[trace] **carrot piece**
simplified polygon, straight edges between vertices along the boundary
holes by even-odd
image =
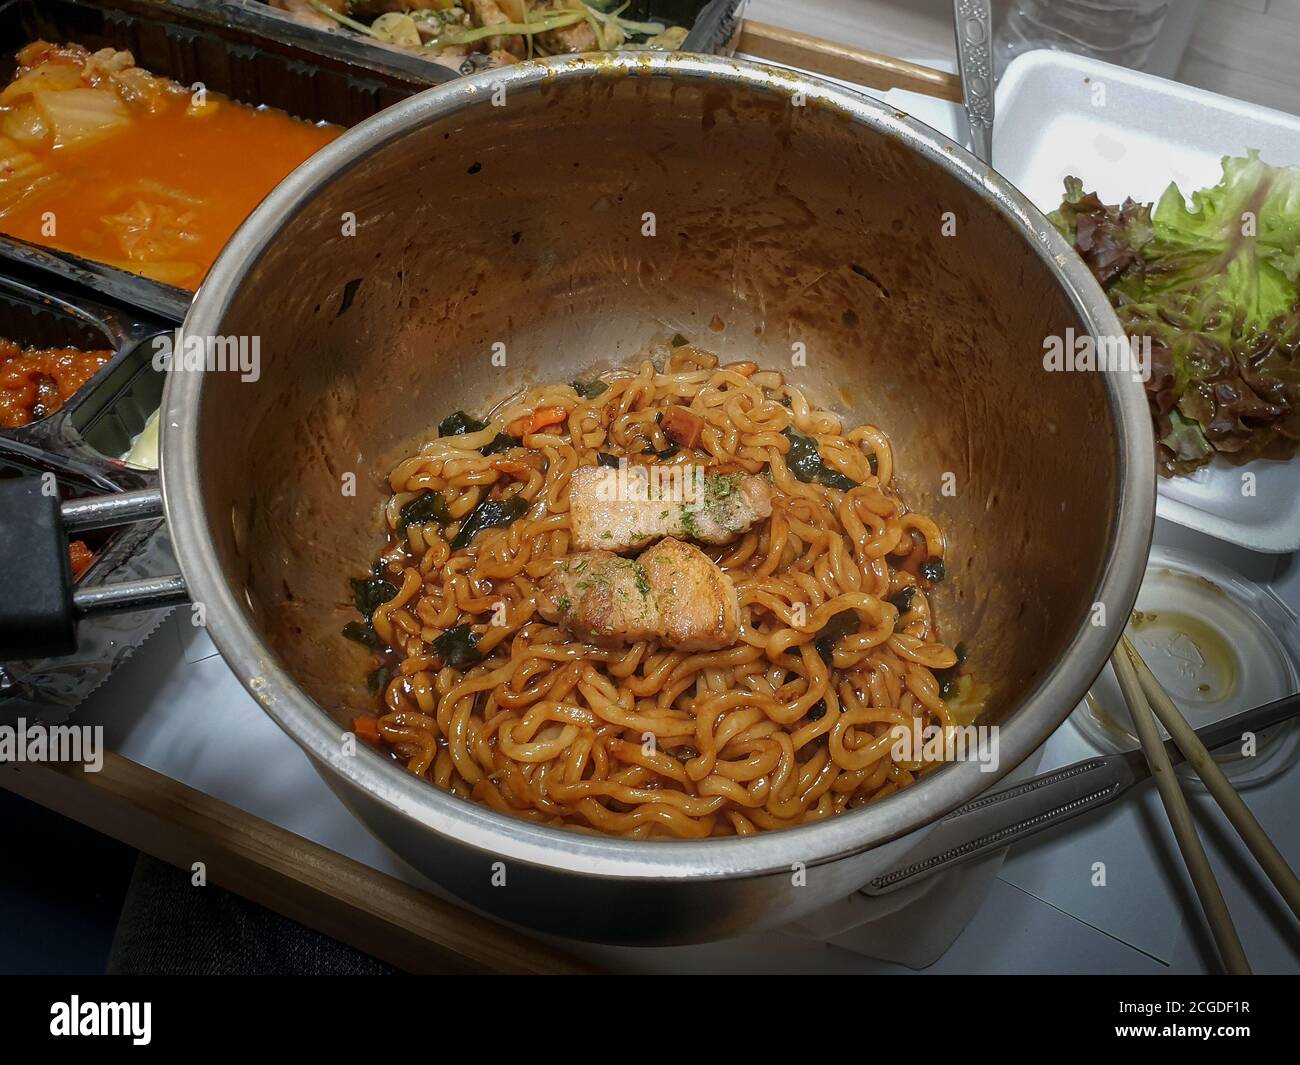
[[[679,445],[693,449],[698,445],[705,423],[701,416],[681,405],[671,405],[665,411],[661,426],[664,435]]]
[[[361,739],[377,743],[381,739],[377,718],[367,715],[359,715],[353,721],[353,732]]]
[[[543,407],[535,410],[529,415],[525,415],[515,419],[507,425],[507,434],[519,438],[531,433],[535,433],[548,426],[562,423],[566,420],[568,412],[564,407]]]
[[[545,427],[563,423],[567,417],[567,410],[562,407],[543,407],[534,412],[530,426],[529,432],[534,433]]]
[[[532,467],[526,463],[514,460],[501,459],[492,462],[492,468],[505,475],[520,480],[526,480],[532,472]]]

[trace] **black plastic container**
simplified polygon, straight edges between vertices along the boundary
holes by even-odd
[[[0,429],[0,441],[49,453],[53,461],[62,460],[97,476],[104,489],[141,487],[139,474],[117,461],[160,403],[165,376],[152,366],[153,338],[172,327],[159,317],[98,301],[82,291],[60,289],[32,271],[7,268],[0,278],[0,337],[24,346],[111,350],[114,356],[74,395],[57,410],[24,426]]]
[[[143,0],[0,0],[0,83],[12,77],[15,51],[34,40],[80,44],[92,50],[107,47],[130,50],[138,65],[185,85],[198,84],[246,104],[276,107],[304,120],[350,126],[435,83],[428,64],[413,58],[404,66],[386,61],[384,55],[360,57],[342,39],[317,49],[298,42],[296,33],[279,40],[263,35],[271,27],[262,11],[253,12],[238,4],[161,3]],[[189,292],[74,255],[0,234],[0,270],[6,262],[47,272],[65,284],[75,284],[141,310],[179,323],[192,299]]]
[[[120,460],[160,402],[165,375],[153,366],[154,338],[172,329],[168,324],[125,308],[110,306],[77,291],[58,291],[27,274],[21,281],[11,268],[0,280],[0,336],[26,346],[112,350],[112,359],[59,409],[22,427],[0,429],[0,477],[45,476],[63,499],[153,487],[158,483],[156,470],[132,467]],[[0,723],[25,715],[56,721],[74,709],[163,619],[158,612],[137,612],[83,622],[79,627],[77,652],[64,658],[0,664]],[[167,574],[175,568],[162,523],[156,521],[81,534],[95,557],[77,583],[87,585]],[[21,544],[5,544],[6,550],[21,554]]]

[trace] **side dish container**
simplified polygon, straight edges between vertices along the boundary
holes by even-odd
[[[1064,176],[1077,175],[1108,204],[1130,197],[1146,203],[1156,200],[1172,180],[1186,193],[1219,182],[1221,157],[1258,149],[1264,161],[1277,165],[1300,164],[1300,117],[1080,56],[1042,49],[1016,57],[998,87],[995,155],[1000,171],[1045,213],[1060,206]],[[1289,461],[1259,460],[1235,467],[1219,456],[1190,475],[1159,481],[1157,515],[1220,539],[1262,552],[1285,553],[1300,549],[1300,456]]]
[[[385,63],[440,82],[456,80],[458,72],[445,65],[433,62],[415,49],[388,45],[340,25],[323,28],[300,20],[290,13],[261,0],[227,0],[214,4],[199,0],[173,0],[178,6],[237,9],[239,13],[229,15],[261,33],[283,40],[295,40],[317,49],[353,56],[367,63]],[[709,54],[732,54],[747,0],[629,0],[622,13],[629,19],[688,28],[681,51]],[[472,68],[465,68],[459,74],[473,73]]]
[[[248,105],[275,107],[303,120],[349,126],[437,82],[427,64],[395,62],[379,48],[360,56],[342,41],[321,40],[309,47],[296,33],[279,40],[264,35],[276,27],[241,4],[152,2],[141,0],[3,0],[0,13],[0,83],[13,77],[15,51],[34,40],[80,44],[92,50],[107,47],[130,50],[139,66],[185,85],[198,84]],[[35,268],[147,312],[180,322],[193,295],[189,292],[68,253],[0,234],[0,270],[7,264]]]
[[[37,278],[0,277],[0,336],[25,346],[112,350],[113,357],[59,409],[22,427],[0,429],[0,573],[6,574],[5,596],[23,595],[31,560],[22,503],[10,495],[19,477],[40,477],[43,490],[65,501],[92,496],[114,497],[157,487],[157,470],[131,467],[120,460],[161,400],[164,375],[153,367],[153,339],[169,328],[164,323],[125,309],[102,304],[84,295],[36,287]],[[162,620],[160,613],[136,610],[84,620],[78,627],[77,651],[71,655],[0,663],[0,723],[24,716],[60,720],[94,689]],[[95,555],[77,582],[76,591],[83,596],[94,587],[166,574],[175,566],[162,524],[157,520],[78,534]]]

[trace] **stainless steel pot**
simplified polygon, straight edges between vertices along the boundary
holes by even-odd
[[[1044,338],[1123,336],[1102,292],[1051,225],[1007,183],[954,144],[894,109],[799,74],[726,59],[648,53],[529,62],[428,91],[357,126],[289,176],[239,230],[197,295],[184,327],[191,337],[260,337],[261,378],[253,384],[230,372],[174,373],[166,391],[162,448],[165,510],[187,586],[228,664],[358,816],[401,857],[470,904],[518,924],[571,936],[639,944],[702,940],[790,920],[853,891],[896,858],[906,837],[988,787],[1057,729],[1104,664],[1136,595],[1153,524],[1153,442],[1141,385],[1128,374],[1044,371]],[[891,433],[906,499],[938,520],[950,539],[942,618],[968,645],[972,670],[992,685],[992,719],[1001,725],[999,774],[957,763],[874,805],[795,830],[707,842],[634,842],[534,826],[443,793],[366,748],[347,754],[343,721],[370,698],[363,686],[365,652],[339,636],[351,613],[345,579],[365,572],[381,540],[376,510],[389,466],[454,408],[477,409],[523,385],[631,357],[654,332],[680,331],[729,356],[790,368],[792,347],[804,344],[808,366],[788,369],[814,397]],[[496,342],[505,344],[507,367],[492,365]]]

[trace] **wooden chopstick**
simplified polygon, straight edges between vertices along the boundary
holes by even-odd
[[[745,19],[736,40],[736,51],[755,58],[768,60],[879,90],[903,89],[959,103],[963,99],[960,79],[955,74],[878,53],[856,48],[778,27]]]
[[[1159,737],[1154,717],[1144,694],[1134,666],[1121,646],[1110,657],[1113,668],[1137,729],[1142,748],[1151,770],[1180,850],[1226,971],[1233,974],[1249,974],[1251,970],[1217,881],[1211,868],[1165,748]]]
[[[1197,773],[1255,859],[1296,916],[1300,919],[1300,881],[1258,821],[1228,780],[1217,763],[1172,701],[1130,640],[1125,635],[1120,643],[1131,661],[1150,706],[1188,762]]]

